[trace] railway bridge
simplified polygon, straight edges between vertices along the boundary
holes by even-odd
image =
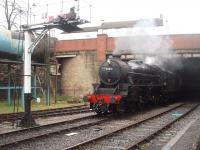
[[[60,72],[61,72],[60,81],[61,87],[60,91],[64,94],[75,96],[81,96],[86,93],[90,92],[92,89],[92,84],[98,81],[98,68],[99,64],[112,54],[117,48],[117,41],[120,37],[110,37],[106,34],[97,34],[96,38],[81,39],[71,40],[58,40],[56,43],[56,51],[55,53],[58,60],[61,65]],[[175,34],[171,35],[160,35],[159,38],[164,39],[170,40],[170,46],[167,52],[161,49],[157,49],[156,53],[147,53],[151,56],[158,55],[169,56],[169,66],[178,66],[178,72],[182,75],[184,79],[185,89],[190,89],[194,90],[200,89],[199,85],[200,81],[198,77],[200,74],[200,34]],[[131,58],[140,59],[148,54],[138,49],[132,52],[128,49],[122,49],[130,53],[128,55],[124,55],[121,57],[130,59]],[[142,37],[140,36],[134,36],[132,40],[138,42],[136,41]],[[159,43],[161,48],[165,46],[165,40],[164,40]],[[179,58],[179,62],[177,59],[173,59],[174,56]],[[158,37],[158,36],[153,36],[150,38]],[[126,43],[126,36],[124,40]]]

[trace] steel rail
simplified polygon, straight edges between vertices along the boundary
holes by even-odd
[[[55,130],[51,132],[41,134],[30,137],[25,138],[20,140],[20,138],[18,141],[18,139],[14,141],[5,143],[4,144],[0,144],[0,148],[6,148],[4,147],[14,146],[14,145],[26,142],[33,140],[35,140],[39,138],[46,137],[55,134],[76,129],[83,128],[99,124],[108,120],[108,118],[100,118],[99,120],[91,122],[76,126],[76,125],[72,127],[67,127],[60,129]],[[92,115],[94,116],[89,116],[82,118],[78,118],[73,120],[65,121],[57,123],[49,124],[41,126],[33,127],[20,130],[16,131],[9,132],[4,134],[1,134],[0,136],[5,136],[5,135],[17,133],[26,131],[30,130],[35,130],[43,128],[47,128],[51,126],[61,125],[65,123],[72,123],[78,121],[80,121],[86,119],[92,118],[96,118],[96,115]]]
[[[172,121],[167,124],[160,129],[156,131],[149,135],[150,136],[145,137],[136,143],[128,146],[129,147],[124,148],[127,150],[130,150],[139,148],[139,145],[143,144],[141,143],[145,143],[145,142],[150,140],[155,136],[163,131],[168,128],[176,122],[183,118],[196,109],[199,105],[200,104],[197,104],[188,111],[179,117]]]
[[[45,110],[33,111],[32,114],[35,118],[44,117],[56,116],[60,115],[64,114],[63,115],[79,113],[85,112],[89,112],[90,110],[88,109],[90,108],[85,105],[80,105],[82,106],[67,107],[63,108],[49,109]],[[23,112],[19,112],[21,113],[0,114],[0,122],[7,121],[14,121],[21,118],[22,117],[24,113]]]
[[[155,118],[165,114],[184,105],[186,104],[181,104],[172,108],[170,108],[165,111],[158,114],[156,114],[148,118],[143,119],[133,123],[133,124],[128,125],[124,127],[122,127],[113,131],[105,133],[105,134],[99,136],[85,141],[72,146],[64,149],[65,150],[70,150],[77,149],[81,148],[81,147],[86,145],[97,141],[107,137],[110,136],[112,136],[114,134],[122,131],[132,127],[135,126],[137,126],[147,121]]]
[[[35,126],[33,127],[25,128],[13,131],[2,133],[0,133],[0,137],[12,134],[15,134],[21,132],[32,130],[36,130],[41,128],[54,126],[68,123],[72,123],[78,121],[79,121],[90,118],[95,118],[96,116],[96,114],[92,114],[94,115],[85,116],[87,117],[78,118],[70,120],[68,120],[57,122],[52,123],[48,124]]]

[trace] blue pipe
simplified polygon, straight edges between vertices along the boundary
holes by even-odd
[[[1,29],[0,30],[0,59],[2,59],[15,60],[20,58],[21,61],[22,59],[24,47],[24,35],[21,31],[21,33],[7,30]],[[32,56],[33,61],[42,62],[44,61],[45,52],[45,48],[46,50],[48,45],[47,39],[40,41],[38,45],[36,47]],[[52,42],[50,42],[51,46],[49,47],[54,47],[54,41],[57,39],[53,38],[49,38]],[[48,53],[53,54],[52,51],[54,49],[50,49]]]
[[[19,34],[19,32],[12,32],[8,30],[6,30],[0,29],[0,55],[1,53],[0,57],[6,59],[4,58],[10,59],[8,58],[13,58],[13,56],[18,56],[16,55],[22,56],[24,42],[23,37],[24,39],[23,34]]]

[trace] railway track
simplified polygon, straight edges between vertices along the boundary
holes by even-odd
[[[65,150],[80,149],[100,149],[104,150],[109,149],[124,149],[128,150],[133,149],[137,149],[139,145],[146,141],[146,140],[150,140],[153,136],[159,133],[165,129],[169,127],[174,123],[180,119],[184,117],[194,110],[200,104],[184,104],[167,110],[161,113],[157,114],[145,119],[142,119],[127,125],[116,129],[85,141],[79,143],[70,147],[65,148]],[[174,117],[175,116],[171,115],[176,113],[181,114],[181,115]]]
[[[34,118],[45,117],[49,117],[63,115],[67,115],[79,113],[88,112],[90,111],[88,106],[86,105],[81,105],[79,106],[67,107],[63,108],[49,109],[46,110],[32,111],[32,114]],[[12,122],[18,120],[22,118],[24,114],[23,112],[18,112],[20,113],[14,113],[0,114],[0,123],[6,121],[8,121]]]
[[[47,125],[46,127],[34,127],[34,129],[23,129],[20,131],[11,132],[3,135],[0,134],[0,149],[6,150],[29,149],[39,150],[42,149],[90,149],[129,149],[127,148],[134,149],[139,145],[142,145],[143,140],[151,139],[151,134],[158,134],[157,130],[169,123],[179,118],[180,119],[198,106],[197,105],[191,104],[182,104],[178,103],[168,106],[146,111],[136,114],[128,116],[123,116],[115,118],[110,118],[108,115],[108,118],[96,117],[96,115],[90,116],[84,118],[72,120],[62,124]],[[171,117],[173,113],[179,112],[183,114],[177,118]],[[129,147],[134,144],[136,144],[132,147]],[[164,115],[169,117],[163,117]]]
[[[71,120],[59,122],[56,123],[39,126],[23,129],[6,133],[0,134],[0,149],[10,149],[10,147],[14,147],[16,144],[20,144],[26,142],[39,139],[45,137],[51,136],[55,134],[59,134],[59,133],[76,129],[84,128],[95,125],[99,124],[109,119],[106,117],[96,117],[98,116],[93,114],[88,116]]]

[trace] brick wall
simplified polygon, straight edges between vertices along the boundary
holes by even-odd
[[[63,53],[75,52],[84,51],[96,51],[97,53],[96,58],[97,56],[97,61],[101,61],[105,60],[106,56],[105,56],[107,51],[112,51],[115,47],[115,42],[114,38],[110,37],[109,37],[105,34],[98,34],[96,39],[88,39],[70,40],[65,40],[57,41],[56,46],[56,53],[62,54]]]
[[[83,51],[81,50],[85,51],[96,50],[96,39],[80,39],[78,40],[63,40],[57,41],[56,46],[56,51],[57,53],[62,52],[78,51]]]
[[[86,51],[91,50],[98,51],[97,56],[99,58],[103,58],[103,54],[105,50],[105,52],[113,51],[115,48],[115,38],[111,37],[107,37],[107,35],[105,34],[99,34],[96,39],[89,39],[71,40],[65,40],[57,41],[56,44],[56,53],[68,52],[73,51]],[[164,37],[169,37],[172,41],[172,48],[175,49],[200,49],[200,34],[180,34],[178,35],[161,35]],[[137,38],[139,37],[135,37],[133,38]]]
[[[97,50],[96,48],[97,54],[97,59],[98,61],[102,61],[106,59],[106,55],[107,45],[107,35],[105,34],[101,34],[97,36],[97,45],[96,43],[97,46]]]

